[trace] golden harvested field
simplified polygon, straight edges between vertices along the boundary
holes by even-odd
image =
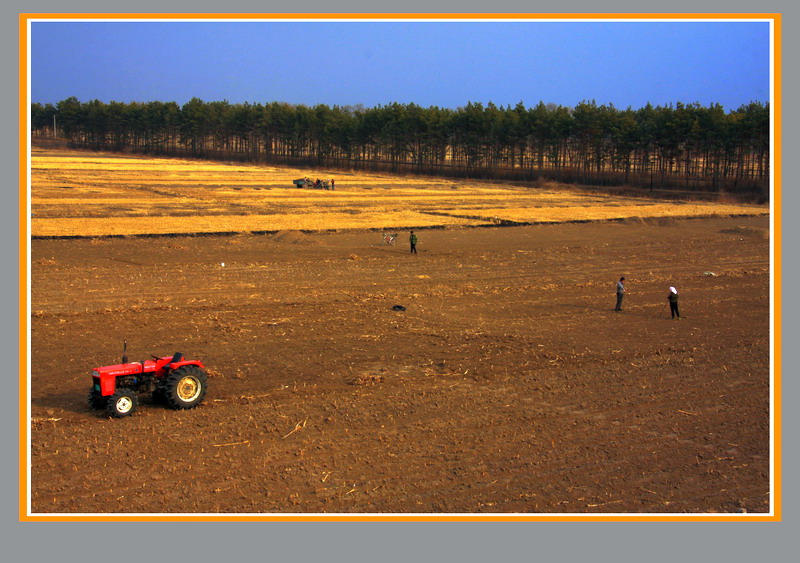
[[[490,182],[401,177],[362,173],[346,173],[323,170],[283,168],[113,154],[73,152],[33,148],[31,163],[31,236],[84,236],[248,232],[295,230],[392,229],[446,226],[477,226],[502,222],[531,223],[663,217],[683,217],[768,214],[768,207],[754,205],[664,201],[582,192],[569,187],[554,185],[535,189]],[[294,188],[291,180],[307,176],[313,179],[334,177],[336,191]]]

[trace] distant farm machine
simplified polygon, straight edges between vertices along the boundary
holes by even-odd
[[[198,360],[188,360],[178,351],[172,356],[157,357],[151,354],[151,359],[138,362],[129,362],[126,353],[128,345],[124,342],[122,362],[118,364],[98,367],[91,371],[93,384],[90,390],[88,399],[90,407],[97,410],[104,410],[110,417],[121,418],[133,414],[138,406],[138,396],[142,393],[152,393],[153,402],[165,404],[174,409],[191,409],[201,403],[207,393],[208,377],[203,364]]]
[[[333,189],[333,185],[331,181],[326,179],[324,180],[317,179],[316,181],[313,181],[308,177],[304,178],[293,180],[294,185],[299,188],[325,189],[326,190]]]

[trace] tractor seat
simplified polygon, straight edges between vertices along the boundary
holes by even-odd
[[[179,352],[176,352],[172,358],[169,363],[174,363],[179,362],[183,360],[183,354]]]

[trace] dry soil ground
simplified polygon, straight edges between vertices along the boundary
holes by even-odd
[[[52,240],[32,240],[31,504],[34,513],[750,513],[770,510],[770,299],[769,218],[765,216],[420,230],[419,255],[409,255],[404,231],[396,246],[380,246],[380,233],[367,231],[309,234],[292,231],[266,235]],[[203,361],[211,373],[208,399],[196,410],[172,411],[143,399],[133,417],[111,420],[89,409],[86,400],[92,367],[119,362],[124,339],[132,360],[180,352]],[[665,305],[669,285],[680,290],[682,319],[671,321]],[[614,313],[614,283],[623,274],[629,282],[623,312]]]

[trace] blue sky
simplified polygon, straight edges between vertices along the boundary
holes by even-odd
[[[547,21],[537,22],[446,22],[355,21],[313,22],[239,22],[183,21],[161,22],[89,21],[35,22],[31,23],[31,102],[54,104],[73,95],[81,101],[174,101],[181,105],[195,97],[208,101],[244,102],[375,106],[394,102],[454,108],[473,102],[534,106],[540,101],[571,107],[586,99],[622,108],[700,102],[703,106],[718,102],[730,111],[752,101],[770,102],[770,46],[769,23],[740,21],[672,22]]]

